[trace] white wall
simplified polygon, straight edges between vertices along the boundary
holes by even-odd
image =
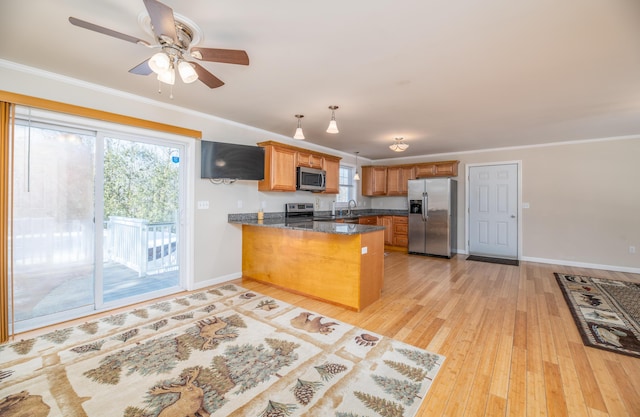
[[[631,139],[597,141],[551,146],[497,150],[378,161],[377,165],[456,159],[461,161],[459,172],[459,250],[464,251],[465,225],[464,210],[466,206],[464,173],[466,164],[522,160],[522,199],[532,206],[522,212],[522,259],[640,272],[640,165],[637,161],[640,154],[640,136]],[[250,144],[272,140],[341,156],[344,162],[353,165],[356,159],[349,155],[215,117],[175,107],[165,103],[141,98],[13,64],[0,60],[0,90],[8,91],[160,122],[202,131],[205,140]],[[281,212],[286,202],[313,202],[319,197],[321,210],[329,210],[332,197],[304,192],[289,193],[257,192],[257,182],[241,181],[231,185],[215,185],[199,178],[199,146],[196,153],[194,202],[206,200],[211,204],[208,210],[193,210],[195,229],[193,241],[195,263],[193,281],[195,286],[241,276],[241,228],[227,223],[227,213],[256,212],[264,200],[267,212]],[[407,209],[404,197],[364,198],[358,200],[373,208]],[[371,164],[366,158],[359,158],[359,166]],[[628,254],[628,246],[636,246],[636,254]],[[242,201],[242,208],[238,208],[238,200]]]

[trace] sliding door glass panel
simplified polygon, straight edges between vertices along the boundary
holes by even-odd
[[[181,145],[167,145],[109,137],[104,138],[104,178],[103,200],[104,208],[103,237],[102,300],[107,304],[163,291],[180,285],[179,244],[180,172],[179,168]]]
[[[94,308],[94,184],[95,136],[90,132],[70,129],[51,125],[26,123],[15,125],[14,148],[14,182],[12,236],[13,299],[12,312],[15,323],[32,322],[26,327],[36,327],[39,320],[46,325],[50,316],[63,316],[66,311]]]

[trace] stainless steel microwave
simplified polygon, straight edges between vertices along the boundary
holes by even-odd
[[[297,189],[306,191],[319,192],[324,191],[326,187],[326,171],[323,170],[305,167],[297,167]]]

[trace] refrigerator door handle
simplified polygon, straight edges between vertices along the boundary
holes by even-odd
[[[428,215],[428,198],[429,200],[428,194],[427,192],[423,192],[423,196],[422,213],[422,217],[423,221],[427,221],[429,216]]]

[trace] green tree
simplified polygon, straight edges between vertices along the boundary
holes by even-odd
[[[112,216],[119,216],[145,219],[152,222],[174,221],[178,208],[179,177],[178,170],[178,165],[171,161],[171,152],[178,152],[174,149],[160,146],[108,138],[105,143],[104,168],[104,196],[105,220]]]

